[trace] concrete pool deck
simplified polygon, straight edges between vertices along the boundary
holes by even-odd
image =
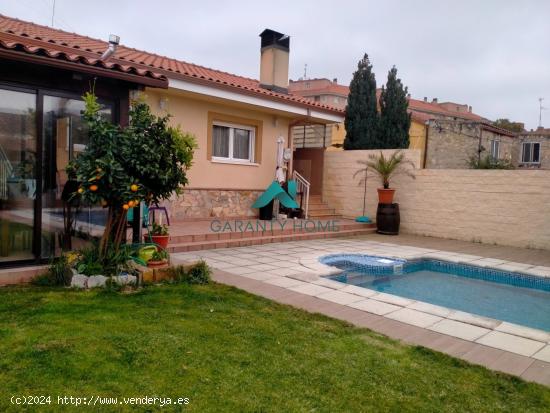
[[[214,270],[214,279],[285,304],[334,317],[408,343],[421,345],[496,370],[519,376],[528,380],[550,385],[550,333],[488,318],[341,283],[323,277],[336,271],[318,262],[320,256],[337,253],[358,253],[389,256],[398,258],[435,257],[451,261],[525,272],[550,278],[550,253],[544,251],[492,246],[431,238],[407,236],[390,237],[374,235],[360,237],[314,240],[189,252],[171,255],[174,263],[203,258]]]

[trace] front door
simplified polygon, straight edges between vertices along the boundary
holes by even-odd
[[[294,152],[293,163],[293,168],[307,180],[310,182],[310,195],[321,195],[322,191],[324,159],[324,148],[296,148]]]

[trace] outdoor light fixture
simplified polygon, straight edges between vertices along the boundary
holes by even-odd
[[[109,59],[115,52],[118,46],[120,41],[120,37],[116,35],[110,33],[109,38],[109,45],[106,51],[102,54],[101,59],[101,60],[105,61]]]

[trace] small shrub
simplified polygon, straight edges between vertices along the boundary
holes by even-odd
[[[149,232],[152,235],[165,236],[169,235],[168,226],[164,224],[161,225],[154,222],[153,222],[151,228]]]
[[[483,157],[479,157],[473,156],[468,159],[468,166],[472,169],[505,169],[503,170],[515,169],[510,159],[494,159],[491,155],[487,155]]]
[[[194,266],[188,271],[187,276],[187,282],[190,284],[207,284],[211,282],[211,272],[212,274],[211,268],[207,265],[205,261],[202,260]]]
[[[72,272],[69,265],[67,256],[63,253],[61,256],[53,259],[50,264],[46,273],[40,274],[34,277],[31,281],[32,284],[39,286],[66,286],[70,285],[72,277]]]
[[[211,268],[207,265],[205,261],[201,260],[197,264],[190,268],[186,272],[185,266],[180,266],[172,267],[171,271],[173,277],[176,282],[180,282],[188,284],[207,284],[211,282]]]
[[[94,243],[93,245],[80,251],[78,255],[78,259],[74,266],[79,273],[89,276],[94,275],[103,275],[107,276],[118,275],[120,271],[128,270],[128,266],[127,263],[131,258],[132,251],[130,246],[126,245],[122,245],[117,249],[113,244],[109,244],[103,257],[100,256],[99,248],[97,243]]]
[[[163,249],[158,249],[160,250],[155,251],[151,257],[151,261],[159,261],[166,260],[168,257],[168,253],[167,251]]]

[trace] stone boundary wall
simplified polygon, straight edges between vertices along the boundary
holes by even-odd
[[[550,171],[540,170],[472,170],[418,169],[414,180],[405,176],[398,176],[391,185],[397,189],[395,200],[400,205],[401,219],[401,231],[405,233],[502,245],[550,250]],[[353,179],[353,175],[358,168],[357,160],[367,158],[369,153],[378,153],[378,151],[325,152],[323,199],[344,216],[352,218],[362,214],[363,200],[363,188],[358,185],[359,177]],[[366,214],[372,218],[376,217],[378,178],[368,176]],[[414,158],[409,149],[407,155]]]
[[[252,205],[263,191],[257,190],[195,189],[189,189],[185,188],[180,196],[171,200],[168,204],[170,214],[173,219],[199,219],[229,217],[257,217],[260,212],[256,209],[251,209]]]

